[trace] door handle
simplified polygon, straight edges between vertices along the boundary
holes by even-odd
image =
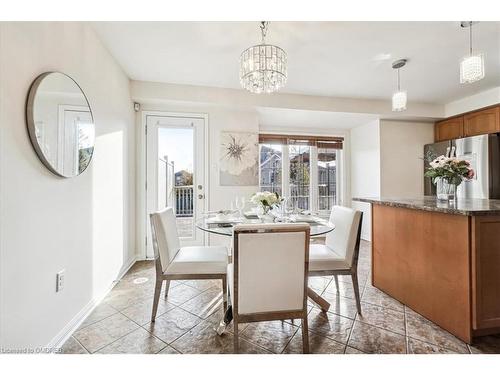
[[[203,199],[204,197],[204,195],[202,194],[198,194],[198,199]]]

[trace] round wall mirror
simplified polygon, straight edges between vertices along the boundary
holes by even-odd
[[[74,177],[80,174],[87,168],[91,161],[94,149],[95,137],[95,128],[91,109],[85,94],[79,86],[71,77],[59,72],[47,72],[36,78],[30,89],[26,108],[28,130],[31,142],[39,158],[48,169],[55,174],[62,177]]]

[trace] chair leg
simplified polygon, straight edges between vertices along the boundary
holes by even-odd
[[[152,311],[151,322],[154,322],[156,317],[159,300],[161,292],[161,289],[163,281],[162,279],[157,278],[156,280],[153,305]]]
[[[341,293],[340,292],[339,287],[338,276],[336,275],[334,275],[334,279],[336,287],[337,294]]]
[[[351,275],[353,286],[356,302],[357,310],[360,315],[362,314],[361,310],[360,297],[358,280],[357,276],[357,272],[353,273]]]
[[[308,321],[307,314],[302,320],[301,328],[302,330],[303,351],[304,355],[305,354],[309,353],[309,345],[308,326]]]
[[[169,290],[170,282],[170,280],[165,280],[165,291],[164,298],[167,299]]]
[[[234,348],[233,350],[235,355],[236,354],[239,352],[239,341],[238,324],[237,320],[234,316],[233,318],[233,332]]]
[[[228,299],[228,295],[227,291],[228,289],[227,282],[227,278],[228,277],[224,276],[222,278],[222,287],[223,307],[224,313],[227,309]]]

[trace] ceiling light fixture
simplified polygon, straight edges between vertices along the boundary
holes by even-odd
[[[406,110],[407,100],[407,92],[401,90],[400,85],[400,68],[404,67],[407,63],[407,59],[401,59],[396,61],[392,63],[392,68],[397,70],[397,91],[393,94],[392,99],[392,111],[400,112]]]
[[[472,25],[478,23],[471,21],[461,21],[461,28],[469,28],[469,56],[464,57],[460,63],[460,83],[472,83],[480,80],[484,78],[485,74],[484,65],[484,59],[483,54],[473,54],[472,39]]]
[[[274,45],[266,44],[265,40],[268,30],[269,22],[262,21],[260,26],[262,37],[262,43],[248,48],[240,55],[240,82],[243,88],[253,93],[271,93],[277,91],[285,85],[287,78],[287,56],[285,51],[279,47]]]

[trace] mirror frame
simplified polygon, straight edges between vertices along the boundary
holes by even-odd
[[[89,162],[81,172],[73,176],[67,176],[62,174],[52,166],[45,156],[39,144],[36,136],[34,114],[34,104],[37,92],[40,85],[47,76],[56,73],[61,74],[73,81],[75,85],[79,88],[89,108],[92,121],[95,131],[95,122],[92,109],[85,93],[79,84],[70,76],[59,71],[49,71],[39,75],[33,82],[30,87],[26,103],[26,122],[30,141],[39,159],[49,171],[58,176],[64,178],[72,178],[77,177],[85,172],[92,162],[93,157],[95,150],[95,140],[94,143],[93,150]]]

